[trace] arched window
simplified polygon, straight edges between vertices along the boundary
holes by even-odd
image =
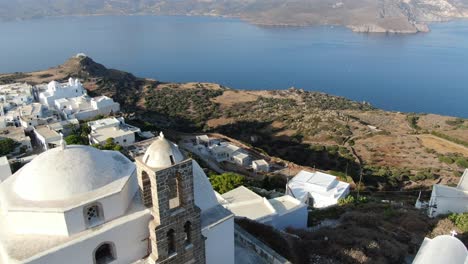
[[[152,207],[153,204],[152,199],[151,182],[148,174],[146,173],[148,172],[143,171],[142,174],[142,196],[143,202],[146,207]]]
[[[84,214],[85,222],[87,227],[91,227],[101,223],[104,219],[104,217],[102,207],[99,203],[95,203],[84,207]]]
[[[97,264],[106,264],[111,262],[115,260],[116,259],[115,248],[114,244],[109,242],[108,242],[101,244],[94,252],[94,263]]]
[[[181,205],[182,197],[181,198],[182,193],[181,191],[182,177],[181,175],[178,171],[175,176],[176,177],[171,177],[169,180],[169,209],[173,209],[178,207]]]
[[[168,254],[169,256],[176,253],[175,236],[175,231],[172,229],[170,229],[167,233],[168,252]]]
[[[192,242],[191,235],[192,228],[191,226],[191,222],[189,221],[187,221],[184,226],[185,238],[185,244],[186,246],[191,244],[192,243],[191,240]]]

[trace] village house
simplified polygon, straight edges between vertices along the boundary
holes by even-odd
[[[69,98],[78,97],[86,94],[87,93],[81,83],[78,79],[69,78],[68,82],[61,84],[56,81],[50,82],[47,86],[41,85],[42,86],[37,86],[39,90],[44,90],[39,93],[39,99],[40,103],[50,108],[54,107],[55,100],[65,98]]]
[[[61,114],[65,119],[71,119],[75,118],[79,120],[86,120],[91,119],[99,115],[107,116],[112,113],[118,113],[120,110],[120,105],[107,96],[101,96],[92,98],[85,94],[81,96],[77,97],[69,98],[61,98],[55,100],[55,107]]]
[[[39,125],[44,125],[55,120],[49,113],[42,104],[38,103],[34,103],[18,107],[19,121],[21,125],[25,130],[30,131],[35,127]]]
[[[456,187],[451,187],[439,184],[435,184],[432,191],[430,200],[428,206],[428,214],[431,218],[441,214],[456,213],[461,213],[468,212],[468,169],[466,169]]]
[[[18,106],[26,105],[32,103],[34,98],[32,92],[32,86],[28,84],[24,83],[12,83],[14,84],[0,85],[0,104],[4,111],[7,111]]]
[[[227,209],[234,213],[236,217],[244,217],[261,223],[270,225],[278,229],[284,229],[288,227],[298,228],[298,229],[307,227],[308,212],[307,205],[292,197],[287,195],[272,199],[267,199],[258,195],[244,186],[241,186],[237,188],[221,195],[218,194],[218,201]]]
[[[302,170],[293,178],[287,183],[286,189],[286,193],[311,206],[318,208],[323,208],[338,204],[338,199],[345,198],[349,193],[349,184],[344,182],[338,181],[335,176],[316,171],[310,172]]]
[[[120,145],[124,147],[131,146],[135,141],[135,133],[139,133],[142,131],[138,128],[125,123],[124,118],[117,118],[113,117],[111,118],[101,119],[99,120],[88,122],[91,131],[89,135],[89,140],[90,144],[100,144],[102,145],[106,143],[107,139],[112,138],[116,144]]]
[[[269,166],[268,162],[263,159],[259,160],[254,160],[252,163],[252,169],[256,172],[269,172]]]
[[[217,162],[224,162],[224,161],[236,164],[240,166],[249,167],[251,162],[251,157],[247,154],[245,150],[230,143],[222,142],[217,144],[213,145],[209,148],[209,152]]]
[[[22,127],[13,127],[9,126],[5,128],[0,130],[0,139],[9,138],[13,140],[15,142],[19,143],[15,149],[12,154],[19,154],[23,152],[27,152],[32,151],[31,139],[27,136],[26,135]]]
[[[60,145],[61,139],[62,139],[62,135],[56,131],[50,128],[49,126],[43,125],[44,126],[39,126],[35,127],[33,131],[35,135],[36,141],[41,147],[44,151],[47,150],[54,148]]]

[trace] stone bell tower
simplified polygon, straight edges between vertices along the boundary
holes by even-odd
[[[136,158],[137,173],[143,204],[152,210],[153,220],[149,223],[150,241],[150,247],[149,263],[205,263],[205,251],[204,238],[201,233],[201,211],[195,204],[192,165],[192,159],[185,160],[175,144],[170,142],[161,134],[148,149],[144,156]]]

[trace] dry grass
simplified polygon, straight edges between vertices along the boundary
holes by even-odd
[[[223,93],[223,95],[217,97],[212,99],[213,102],[220,104],[221,109],[225,109],[230,107],[237,103],[241,103],[252,102],[257,100],[259,96],[253,93],[249,92],[242,91],[228,90]]]
[[[421,142],[424,147],[431,149],[433,149],[439,153],[443,154],[452,153],[459,153],[467,157],[468,157],[468,148],[465,147],[449,141],[430,135],[420,135],[416,136]]]

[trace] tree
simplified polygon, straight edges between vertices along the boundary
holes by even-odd
[[[15,150],[19,143],[18,143],[13,140],[9,138],[3,138],[5,139],[0,139],[0,156],[4,156],[9,154]]]
[[[74,134],[72,134],[64,138],[66,143],[69,145],[84,145],[83,142],[83,140],[81,136]]]
[[[220,175],[210,175],[209,179],[214,189],[215,190],[221,194],[225,193],[238,187],[244,185],[245,181],[245,177],[241,175],[234,173],[228,172],[230,173],[224,173]]]

